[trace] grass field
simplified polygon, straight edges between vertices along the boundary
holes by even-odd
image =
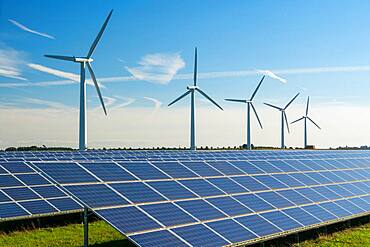
[[[63,247],[79,247],[83,246],[83,224],[69,224],[71,225],[50,228],[34,229],[33,230],[17,231],[7,234],[0,234],[0,246],[13,247],[44,247],[48,246]],[[360,246],[370,246],[370,224],[369,224],[356,227],[332,234],[328,235],[322,235],[316,239],[307,241],[294,245],[296,247],[318,247],[334,247],[341,246],[345,247]],[[89,246],[98,247],[111,247],[134,246],[119,233],[111,227],[102,221],[96,221],[89,224]]]

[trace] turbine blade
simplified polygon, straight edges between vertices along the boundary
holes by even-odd
[[[195,54],[194,69],[194,78],[193,76],[194,82],[194,86],[196,86],[197,82],[197,47],[195,47]]]
[[[311,118],[307,117],[317,128],[321,130],[321,127],[312,120]]]
[[[56,59],[69,61],[73,61],[73,62],[75,61],[75,57],[71,56],[67,56],[55,55],[43,55],[46,57]]]
[[[107,114],[107,113],[103,98],[98,84],[94,73],[93,71],[90,63],[86,63],[92,79],[94,83],[95,87],[99,97],[103,110],[105,114],[106,116]]]
[[[286,124],[286,125],[288,132],[289,134],[290,132],[290,130],[288,121],[287,116],[285,112],[285,110],[283,113]]]
[[[222,110],[224,109],[211,98],[205,93],[201,90],[198,88],[196,88],[196,92],[197,91],[210,101],[220,109]]]
[[[236,99],[225,99],[225,101],[236,102],[243,103],[247,103],[247,101],[246,100]]]
[[[266,105],[279,110],[284,110],[281,108],[268,103],[263,103]]]
[[[167,105],[170,106],[178,101],[186,96],[191,92],[189,91],[186,92],[176,99],[169,104]]]
[[[250,99],[250,101],[252,101],[257,92],[261,85],[265,77],[265,74],[260,81],[257,87],[253,93]]]
[[[302,117],[298,119],[290,123],[292,124],[304,119],[304,117]]]
[[[263,128],[263,127],[259,117],[255,108],[253,104],[254,103],[250,103],[251,106],[254,112],[259,124],[261,128],[262,130]]]
[[[111,10],[105,21],[98,34],[91,46],[87,56],[87,58],[90,58],[92,55],[102,35],[105,29],[112,14],[113,10]]]
[[[285,106],[284,110],[287,109],[288,106],[298,97],[300,93],[297,93],[297,95],[295,95],[289,103]]]
[[[309,97],[308,95],[307,101],[306,112],[306,117],[308,115],[309,103]]]

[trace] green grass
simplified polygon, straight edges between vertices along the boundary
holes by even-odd
[[[10,247],[8,246],[17,247],[44,247],[48,246],[59,247],[79,247],[83,246],[83,224],[69,224],[71,225],[56,227],[44,228],[12,232],[8,234],[0,233],[0,247]],[[100,247],[130,246],[129,241],[121,234],[103,221],[96,221],[89,224],[89,246]]]
[[[363,225],[349,229],[331,234],[323,235],[319,236],[317,239],[311,240],[306,241],[295,245],[295,247],[335,247],[339,246],[344,247],[361,247],[370,246],[370,224],[365,224],[367,225]]]
[[[83,246],[83,224],[71,224],[64,226],[35,229],[30,230],[16,231],[8,234],[0,233],[0,247],[10,247],[45,247],[49,246],[62,247],[79,247]],[[307,241],[294,245],[294,247],[355,247],[370,246],[370,224],[366,224],[339,232],[326,235],[322,235],[316,239]],[[89,224],[89,246],[96,247],[115,247],[134,246],[127,241],[121,234],[103,221],[96,221]]]

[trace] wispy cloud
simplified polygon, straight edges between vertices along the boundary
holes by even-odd
[[[23,53],[11,48],[4,46],[0,49],[0,76],[20,80],[28,80],[22,76],[20,67],[24,62],[23,58],[24,54]]]
[[[370,72],[370,65],[365,66],[350,66],[320,67],[302,68],[288,69],[268,70],[271,72],[276,75],[276,74],[280,75],[303,74],[301,75],[308,74],[333,73],[343,73],[366,72]],[[240,70],[238,71],[230,71],[208,72],[198,73],[198,78],[202,79],[223,78],[245,77],[249,76],[260,75],[262,70]],[[15,82],[4,83],[0,83],[0,87],[19,87],[42,86],[46,86],[67,85],[75,82],[71,80],[61,80],[59,81],[51,81],[23,83]],[[136,76],[119,76],[117,77],[110,77],[98,78],[98,81],[102,83],[124,82],[133,81],[138,81],[145,80],[139,78]],[[188,73],[184,74],[175,74],[171,80],[179,80],[192,79],[193,75],[192,73]],[[91,84],[90,80],[87,82]],[[286,79],[280,78],[284,80]]]
[[[154,103],[154,108],[155,112],[157,110],[161,107],[163,103],[157,99],[150,97],[142,97],[145,99]]]
[[[41,86],[47,86],[56,85],[71,84],[71,82],[79,82],[80,80],[80,75],[55,69],[38,64],[29,63],[28,66],[29,67],[35,70],[49,74],[59,77],[71,80],[71,81],[65,81],[61,81],[58,83],[57,81],[45,82],[41,84],[38,85]],[[92,81],[93,80],[86,80],[86,83],[90,85],[94,85]],[[100,84],[100,80],[97,79],[100,87],[105,87]]]
[[[121,100],[122,101],[124,102],[118,103],[112,107],[115,109],[122,108],[130,105],[134,103],[136,100],[135,98],[125,97],[119,96],[115,96],[116,98]]]
[[[276,75],[276,74],[269,70],[259,70],[259,72],[273,79],[275,79],[281,81],[283,83],[287,83],[287,80]]]
[[[20,100],[20,102],[28,104],[38,105],[40,106],[44,106],[48,108],[52,108],[61,109],[67,108],[67,106],[59,102],[53,101],[45,100],[34,98],[24,98]]]
[[[55,37],[46,33],[39,32],[35,30],[33,30],[22,24],[12,19],[8,19],[9,21],[10,22],[21,29],[27,32],[31,33],[44,37],[51,39],[55,39]]]
[[[153,54],[148,54],[141,58],[139,62],[140,66],[136,67],[130,67],[126,66],[127,71],[134,77],[139,80],[162,84],[168,84],[172,80],[179,70],[185,66],[185,63],[181,57],[179,53],[155,53]]]

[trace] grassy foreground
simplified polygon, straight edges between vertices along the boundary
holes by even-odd
[[[79,247],[83,246],[83,224],[71,224],[66,226],[54,227],[13,232],[9,234],[0,234],[0,247],[10,246],[15,247],[45,247],[49,246],[62,247]],[[332,234],[322,235],[318,239],[310,240],[294,245],[294,247],[334,247],[341,246],[346,247],[361,246],[370,246],[370,224],[366,224],[358,227],[356,227]],[[89,224],[89,246],[98,247],[104,247],[133,246],[122,235],[103,221],[97,221]]]
[[[7,234],[0,233],[0,246],[3,247],[36,247],[34,246],[43,247],[49,246],[62,247],[79,247],[83,246],[83,224],[71,224],[66,226],[54,227],[29,230],[17,231]],[[102,221],[96,221],[89,224],[89,246],[100,247],[130,246],[128,241],[117,231],[104,222]]]
[[[367,224],[348,229],[338,232],[331,234],[326,235],[322,235],[316,239],[303,242],[294,246],[297,247],[335,247],[339,246],[344,247],[361,247],[370,246],[370,224]]]

